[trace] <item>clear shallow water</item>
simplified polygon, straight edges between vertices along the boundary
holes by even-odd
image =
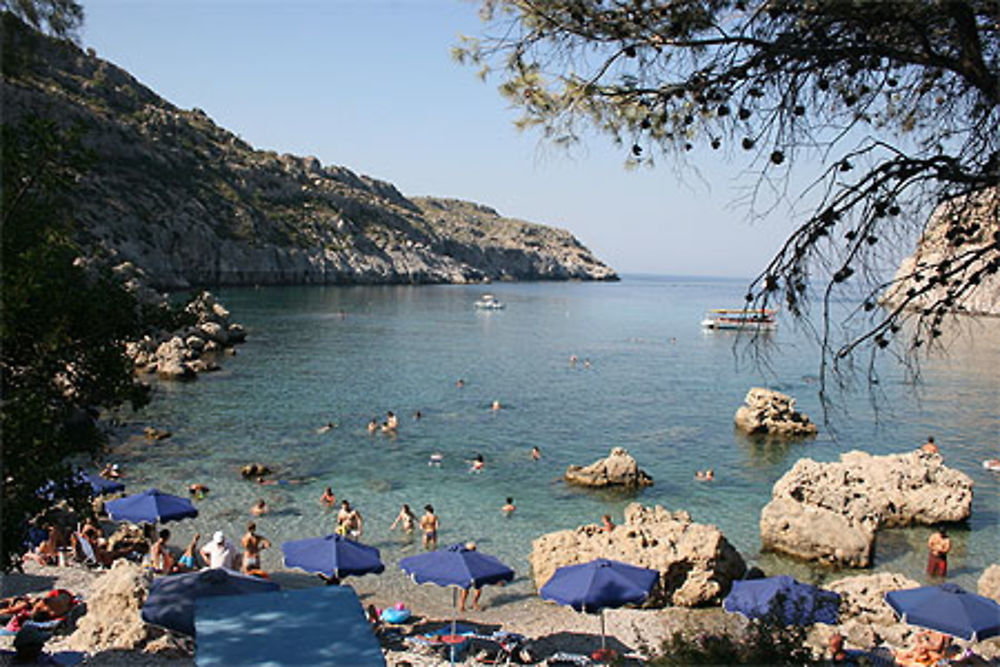
[[[997,456],[1000,438],[1000,321],[986,321],[952,344],[949,357],[925,363],[919,390],[888,377],[881,384],[890,408],[874,419],[866,389],[842,400],[850,416],[832,415],[836,438],[823,426],[817,440],[782,445],[754,442],[733,431],[732,416],[750,386],[765,385],[792,394],[804,412],[821,420],[816,380],[818,359],[814,346],[785,321],[771,340],[768,372],[734,355],[733,334],[702,331],[698,325],[706,308],[739,305],[746,284],[739,281],[634,276],[616,284],[552,283],[491,285],[488,289],[509,305],[503,312],[477,312],[471,305],[485,289],[481,286],[313,287],[225,290],[218,295],[250,334],[236,356],[223,359],[224,370],[190,384],[160,384],[155,400],[128,427],[137,434],[146,423],[173,431],[173,438],[151,444],[134,437],[115,455],[127,465],[131,490],[153,485],[182,495],[190,482],[202,481],[212,488],[198,519],[176,524],[174,543],[183,544],[196,529],[206,536],[219,527],[238,538],[258,497],[266,498],[273,511],[258,520],[259,530],[277,545],[263,556],[265,570],[280,566],[280,541],[330,533],[335,519],[317,500],[326,485],[361,509],[366,525],[364,542],[380,547],[388,567],[378,586],[407,587],[394,562],[419,548],[387,530],[403,501],[419,515],[425,503],[434,504],[442,524],[441,545],[472,539],[514,567],[521,577],[509,594],[530,593],[528,557],[531,540],[543,533],[596,521],[606,512],[618,519],[630,500],[688,510],[696,521],[717,524],[748,561],[758,562],[770,573],[786,572],[816,580],[835,573],[759,552],[758,517],[773,484],[800,456],[830,461],[851,448],[884,454],[912,449],[934,434],[948,463],[971,475],[976,483],[973,515],[966,528],[954,530],[953,579],[972,588],[983,568],[1000,554],[1000,476],[981,469],[981,459]],[[633,496],[573,489],[559,480],[568,463],[589,464],[616,446],[625,446],[655,479],[655,485]],[[880,532],[875,570],[888,569],[922,580],[927,528]],[[283,478],[308,478],[306,483],[263,487],[239,480],[238,467],[253,460],[276,466]],[[401,417],[398,436],[369,435],[365,424],[391,410]],[[487,462],[483,474],[468,474],[466,461],[479,451]],[[695,469],[714,467],[714,484],[693,482]],[[437,449],[446,455],[441,468],[427,466],[428,455]],[[508,519],[499,510],[510,495],[519,509]],[[315,433],[329,419],[340,425],[328,434]],[[530,461],[531,445],[542,448],[542,461]],[[488,408],[495,399],[505,407],[495,414]],[[574,369],[567,361],[573,353],[582,361]]]

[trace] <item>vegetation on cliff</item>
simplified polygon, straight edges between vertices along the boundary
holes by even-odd
[[[616,275],[567,232],[493,216],[491,226],[507,228],[502,234],[483,234],[483,214],[475,205],[439,199],[431,210],[404,196],[391,184],[355,174],[346,168],[321,164],[318,159],[257,150],[213,122],[202,110],[179,110],[120,69],[69,42],[46,37],[4,13],[4,111],[12,120],[32,114],[81,127],[81,140],[98,158],[73,195],[83,246],[103,249],[142,268],[155,286],[169,288],[219,284],[468,282],[489,279],[614,279]]]

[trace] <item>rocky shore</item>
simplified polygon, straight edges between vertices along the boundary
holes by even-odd
[[[760,530],[763,547],[800,558],[853,567],[868,567],[871,563],[877,530],[882,526],[892,527],[962,521],[971,515],[973,482],[966,474],[945,466],[940,455],[918,451],[884,456],[874,456],[858,450],[842,454],[839,462],[821,463],[807,458],[799,460],[773,487],[772,500],[763,508],[760,518]]]

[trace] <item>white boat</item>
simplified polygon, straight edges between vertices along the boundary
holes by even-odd
[[[497,310],[505,308],[505,304],[491,294],[483,294],[474,304],[475,308],[485,310]]]
[[[768,331],[773,330],[778,326],[775,317],[777,311],[770,309],[715,309],[708,311],[700,326],[706,329],[721,330],[749,330]]]

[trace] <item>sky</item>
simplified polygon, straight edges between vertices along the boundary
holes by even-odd
[[[741,166],[707,148],[694,154],[694,169],[677,170],[662,160],[655,169],[625,170],[625,150],[596,134],[569,153],[543,142],[538,133],[518,131],[512,123],[518,115],[497,92],[498,79],[479,80],[474,68],[454,62],[450,53],[462,34],[473,36],[484,33],[475,2],[456,0],[83,0],[85,19],[80,41],[180,108],[202,108],[215,122],[260,149],[314,157],[394,184],[404,195],[453,197],[491,206],[503,215],[567,229],[618,272],[751,277],[760,272],[794,224],[787,209],[752,223],[745,208],[736,203],[751,181]]]

